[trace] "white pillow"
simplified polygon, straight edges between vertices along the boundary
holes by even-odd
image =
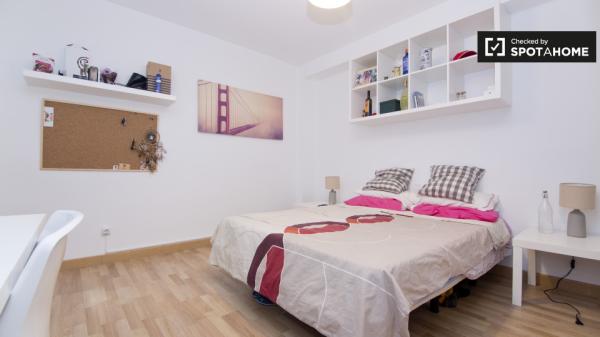
[[[418,195],[413,200],[412,206],[423,203],[446,206],[459,207],[465,207],[474,208],[479,210],[484,211],[494,210],[499,202],[499,197],[495,194],[491,194],[479,192],[475,192],[474,194],[472,203],[468,203],[456,200]]]

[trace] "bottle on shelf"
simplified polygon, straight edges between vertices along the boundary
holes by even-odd
[[[400,104],[401,110],[407,110],[409,106],[408,99],[408,78],[404,78],[404,80],[402,82],[403,87],[402,88],[402,92],[400,98]]]
[[[402,60],[402,74],[404,75],[408,74],[409,70],[408,68],[409,66],[409,59],[408,48],[405,48],[405,52],[403,57]]]
[[[365,117],[373,115],[372,106],[372,100],[370,96],[370,91],[371,90],[367,91],[367,97],[365,100],[364,106],[363,109],[363,117]]]
[[[548,196],[548,191],[543,191],[542,200],[539,206],[538,211],[538,228],[539,232],[548,234],[554,232],[553,225],[553,215],[552,208],[549,201]]]
[[[162,76],[159,69],[159,71],[155,76],[155,81],[156,83],[155,88],[155,92],[160,93],[161,91],[162,80]]]

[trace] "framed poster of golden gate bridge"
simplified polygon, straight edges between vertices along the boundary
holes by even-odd
[[[247,137],[283,140],[283,98],[271,96],[236,88],[222,84],[200,80],[198,84],[198,132],[212,133]]]

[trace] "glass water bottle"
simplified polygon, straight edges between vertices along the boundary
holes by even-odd
[[[553,225],[553,212],[548,197],[548,191],[543,191],[542,201],[541,202],[538,209],[538,226],[539,232],[548,234],[554,232]]]

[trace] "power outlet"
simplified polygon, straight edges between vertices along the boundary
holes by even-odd
[[[111,235],[111,231],[110,228],[106,227],[103,227],[101,231],[101,236],[106,237],[106,236],[110,236]]]

